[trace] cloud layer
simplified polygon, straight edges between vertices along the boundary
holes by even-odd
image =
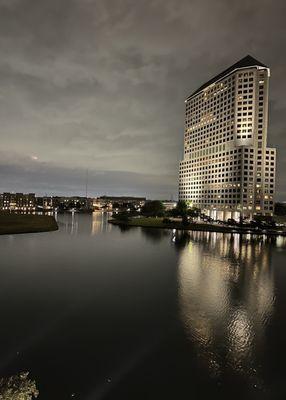
[[[140,2],[125,0],[0,0],[0,101],[1,143],[0,166],[1,190],[32,190],[38,193],[70,194],[83,192],[85,171],[89,170],[90,181],[89,188],[90,194],[129,194],[165,198],[177,195],[177,178],[178,162],[182,155],[184,120],[184,98],[193,90],[210,77],[245,55],[249,53],[271,67],[270,119],[269,142],[281,149],[285,146],[286,85],[285,66],[286,29],[284,19],[286,9],[284,1],[232,1],[148,0]],[[286,198],[286,180],[280,172],[278,176],[279,199]],[[286,168],[281,151],[278,155],[278,172]]]

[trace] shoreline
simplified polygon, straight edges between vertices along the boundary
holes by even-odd
[[[59,229],[57,222],[53,216],[40,215],[24,214],[0,214],[0,235],[11,235],[16,234],[35,233],[39,233],[55,231]]]
[[[108,222],[114,225],[125,227],[140,227],[154,229],[166,229],[173,230],[171,229],[190,231],[218,232],[219,233],[235,233],[242,234],[274,236],[286,236],[286,231],[276,231],[273,229],[256,229],[235,227],[221,226],[217,225],[207,224],[193,223],[187,226],[184,226],[180,223],[169,223],[164,224],[160,221],[155,221],[158,223],[154,224],[151,220],[150,223],[146,223],[146,220],[136,222],[136,219],[132,220],[128,222],[118,221],[113,219],[109,219]]]

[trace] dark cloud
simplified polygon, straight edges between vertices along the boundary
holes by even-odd
[[[177,194],[177,178],[178,162],[182,154],[184,122],[184,98],[207,79],[248,53],[270,66],[272,74],[270,96],[271,104],[269,142],[278,148],[278,196],[286,199],[286,179],[282,174],[284,163],[282,153],[284,145],[284,122],[286,113],[285,86],[285,61],[286,30],[284,19],[286,8],[284,1],[181,0],[149,0],[138,2],[127,0],[0,0],[0,109],[2,158],[0,162],[1,190],[33,190],[37,192],[70,193],[82,191],[81,177],[87,168],[90,172],[92,193],[145,194],[150,197],[169,197]],[[34,155],[39,160],[31,160]]]
[[[122,193],[133,196],[146,196],[146,187],[148,187],[151,193],[155,193],[162,198],[168,194],[170,198],[173,193],[173,186],[169,175],[143,174],[118,170],[116,171],[111,170],[107,171],[102,170],[98,171],[87,171],[83,169],[70,167],[66,168],[41,162],[32,158],[35,156],[27,157],[18,157],[17,163],[1,154],[0,169],[0,178],[3,191],[36,192],[43,195],[48,194],[55,195],[69,193],[76,195],[85,195],[86,189],[86,182],[88,182],[88,196],[97,196],[107,194],[122,195]],[[176,179],[173,175],[171,178]]]

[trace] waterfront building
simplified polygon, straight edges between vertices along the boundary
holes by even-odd
[[[163,200],[162,202],[164,207],[166,211],[172,210],[172,209],[176,208],[177,204],[177,202],[176,201],[168,200]]]
[[[92,208],[92,200],[93,199],[82,196],[71,196],[73,197],[68,197],[64,198],[64,204],[70,209],[79,209]]]
[[[37,208],[38,210],[47,211],[53,211],[54,207],[53,206],[53,197],[51,196],[47,196],[39,197],[38,195],[37,200]]]
[[[270,71],[268,67],[250,56],[247,56],[201,86],[185,100],[186,110],[184,144],[184,157],[180,163],[179,178],[179,199],[187,201],[193,206],[199,208],[208,215],[215,219],[223,219],[245,217],[251,218],[255,215],[272,215],[274,210],[276,150],[267,146],[268,110],[268,96]]]
[[[24,194],[22,193],[16,193],[4,192],[0,197],[0,209],[6,211],[21,211],[28,212],[35,211],[36,207],[36,201],[35,194],[33,193]]]
[[[95,198],[93,202],[93,207],[98,210],[105,209],[105,210],[120,209],[128,209],[133,208],[138,209],[142,207],[145,203],[147,198],[143,197],[121,196],[100,196],[102,197]]]

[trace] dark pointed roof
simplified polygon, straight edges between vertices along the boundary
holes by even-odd
[[[244,68],[256,66],[260,66],[265,68],[269,68],[268,67],[251,56],[247,55],[239,61],[234,64],[222,72],[211,79],[201,86],[194,92],[189,96],[187,97],[189,98],[198,93],[213,83],[220,80],[221,79],[225,76],[227,75],[234,70],[240,68]]]

